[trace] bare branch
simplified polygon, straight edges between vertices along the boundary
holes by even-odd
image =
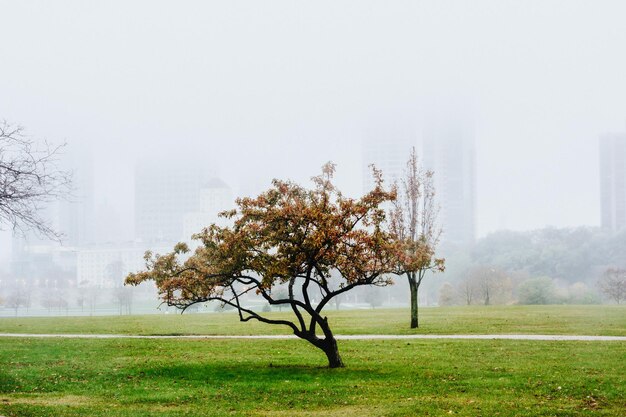
[[[66,144],[54,146],[46,142],[38,148],[32,140],[23,135],[23,129],[18,126],[14,127],[3,121],[0,125],[0,225],[7,224],[15,231],[22,233],[32,230],[41,235],[59,241],[63,235],[59,232],[54,230],[48,221],[41,216],[41,210],[52,201],[69,198],[71,190],[71,172],[58,169],[58,158]]]

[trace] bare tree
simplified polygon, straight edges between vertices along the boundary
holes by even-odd
[[[82,287],[79,287],[76,292],[76,296],[75,301],[77,306],[80,307],[82,313],[84,311],[84,307],[86,303],[87,299],[86,288]]]
[[[476,295],[476,290],[474,282],[468,277],[467,277],[461,281],[459,285],[459,291],[462,295],[466,304],[467,305],[471,305],[473,302]]]
[[[479,275],[479,280],[481,292],[484,301],[484,305],[497,304],[503,304],[509,301],[511,297],[512,287],[510,279],[504,271],[494,268],[490,268]]]
[[[87,288],[87,304],[89,308],[90,315],[91,317],[94,313],[96,309],[98,301],[101,295],[101,291],[99,287],[91,286]]]
[[[618,305],[621,301],[626,300],[626,269],[621,269],[609,268],[603,275],[598,282],[598,284],[602,292],[614,300]]]
[[[11,126],[6,122],[0,122],[0,226],[4,223],[8,224],[15,230],[23,232],[27,230],[33,230],[43,236],[59,241],[62,235],[51,226],[40,214],[41,209],[48,203],[68,196],[71,190],[71,173],[58,168],[57,159],[64,145],[53,146],[45,142],[39,148],[32,139],[24,136],[22,127]]]
[[[418,294],[419,288],[427,272],[444,271],[444,259],[435,257],[435,249],[441,233],[441,228],[437,226],[436,222],[439,209],[435,202],[434,173],[430,171],[424,171],[419,166],[415,148],[413,148],[407,163],[405,174],[400,185],[394,183],[394,191],[400,188],[390,213],[390,230],[401,246],[397,273],[406,275],[409,283],[411,307],[411,328],[417,328],[419,324],[418,317]]]
[[[477,266],[469,270],[466,277],[460,284],[460,291],[463,295],[467,305],[479,303],[484,305],[499,304],[505,304],[511,300],[512,294],[512,285],[511,280],[503,270],[488,266]]]
[[[126,314],[130,315],[131,313],[133,297],[133,288],[122,286],[114,288],[113,292],[114,300],[118,304],[119,310],[120,315]]]
[[[26,288],[18,284],[9,295],[5,301],[5,305],[10,308],[14,309],[16,317],[18,315],[18,311],[20,307],[30,308],[30,298],[29,289]]]

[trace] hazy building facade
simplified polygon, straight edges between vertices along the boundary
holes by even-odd
[[[230,187],[220,179],[216,178],[215,177],[203,184],[199,192],[199,203],[198,210],[188,213],[184,216],[183,233],[182,240],[189,240],[192,235],[199,232],[204,228],[213,223],[221,225],[225,224],[225,219],[218,216],[220,212],[230,209],[234,207],[233,193]]]
[[[408,159],[411,149],[417,145],[417,137],[414,129],[408,129],[391,128],[387,129],[379,129],[369,131],[362,142],[362,166],[363,192],[366,193],[372,190],[375,185],[371,168],[372,164],[383,173],[385,184],[389,185],[400,180],[405,170]]]
[[[198,211],[200,204],[200,191],[203,185],[211,176],[206,168],[197,164],[182,164],[145,162],[137,165],[135,173],[135,231],[136,237],[145,242],[171,242],[178,241],[183,236],[184,218],[187,213]]]
[[[440,206],[439,223],[443,227],[442,242],[457,245],[464,245],[473,243],[475,239],[475,220],[476,190],[475,167],[475,140],[473,124],[471,119],[452,113],[441,112],[430,116],[424,126],[421,160],[425,168],[434,172],[434,176],[437,202]]]
[[[75,145],[64,157],[64,169],[72,173],[72,185],[73,191],[67,200],[58,201],[58,221],[55,227],[64,235],[63,244],[67,246],[80,246],[92,244],[96,238],[94,233],[96,220],[94,209],[95,200],[94,189],[94,160],[90,149],[85,146]]]
[[[123,245],[117,244],[102,245],[97,247],[81,249],[77,251],[76,258],[76,282],[78,286],[87,287],[110,288],[119,287],[123,285],[124,278],[130,273],[145,270],[145,262],[144,257],[145,251],[149,249],[156,253],[164,253],[168,252],[172,249],[168,247],[151,247],[135,243],[131,243]]]
[[[411,127],[404,130],[393,128],[386,132],[379,132],[374,135],[370,134],[363,142],[363,191],[367,192],[374,186],[369,165],[373,163],[382,170],[387,186],[404,176],[411,148],[415,146],[418,156],[418,163],[425,169],[433,171],[436,193],[436,202],[439,206],[438,224],[442,227],[441,241],[446,244],[465,245],[473,243],[475,239],[475,207],[476,191],[475,168],[475,139],[472,118],[460,116],[453,112],[441,111],[430,115],[421,129]]]
[[[617,134],[604,134],[599,138],[600,176],[601,208],[601,223],[603,228],[615,232],[626,229],[626,133],[621,133]]]

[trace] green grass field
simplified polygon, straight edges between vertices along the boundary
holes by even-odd
[[[0,415],[7,416],[418,416],[422,415],[499,416],[623,416],[626,409],[626,342],[577,342],[490,340],[419,340],[339,341],[339,347],[347,368],[327,370],[325,355],[301,340],[169,340],[0,338]],[[521,307],[424,309],[422,333],[499,333],[626,334],[624,307],[557,307]],[[181,316],[110,317],[47,319],[0,319],[0,331],[40,332],[169,334],[174,333],[272,333],[275,326],[252,326],[236,323],[232,314],[198,315]],[[405,333],[406,309],[331,313],[338,333]]]
[[[626,335],[626,306],[563,306],[482,306],[435,308],[423,308],[420,312],[420,328],[412,330],[408,327],[409,314],[407,309],[345,310],[327,312],[333,331],[338,334],[557,334],[602,335]],[[229,312],[210,314],[183,314],[131,316],[57,317],[35,318],[0,318],[0,332],[25,333],[66,333],[164,335],[182,334],[189,335],[219,335],[289,334],[289,328],[254,322],[240,323],[236,314]],[[287,312],[280,313],[270,313],[275,317],[293,317]]]

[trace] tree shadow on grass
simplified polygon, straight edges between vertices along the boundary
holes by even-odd
[[[184,378],[189,381],[230,380],[234,377],[249,380],[273,380],[283,377],[287,377],[306,380],[319,377],[339,379],[362,378],[375,376],[371,369],[349,368],[332,369],[325,366],[305,364],[295,364],[268,362],[261,363],[206,363],[147,365],[134,369],[135,372],[150,378]]]
[[[274,392],[284,396],[299,395],[306,392],[330,388],[340,390],[346,390],[357,385],[364,385],[376,380],[386,379],[384,375],[371,369],[353,368],[330,369],[326,367],[305,364],[265,363],[228,363],[154,364],[133,369],[133,378],[136,383],[144,386],[183,387],[204,390],[208,392],[247,392],[244,396],[269,392]]]
[[[0,371],[0,394],[5,394],[14,392],[20,388],[20,384],[19,384],[17,379],[9,375],[8,373]]]
[[[228,363],[154,364],[134,369],[137,373],[133,384],[126,385],[128,401],[149,406],[186,403],[208,402],[218,409],[227,409],[230,404],[237,404],[237,408],[247,414],[261,405],[275,410],[284,409],[300,410],[333,408],[337,406],[337,399],[356,394],[360,387],[366,386],[373,380],[385,378],[380,373],[366,369],[353,369],[349,368],[335,369],[307,364],[272,363],[259,361],[246,363]]]

